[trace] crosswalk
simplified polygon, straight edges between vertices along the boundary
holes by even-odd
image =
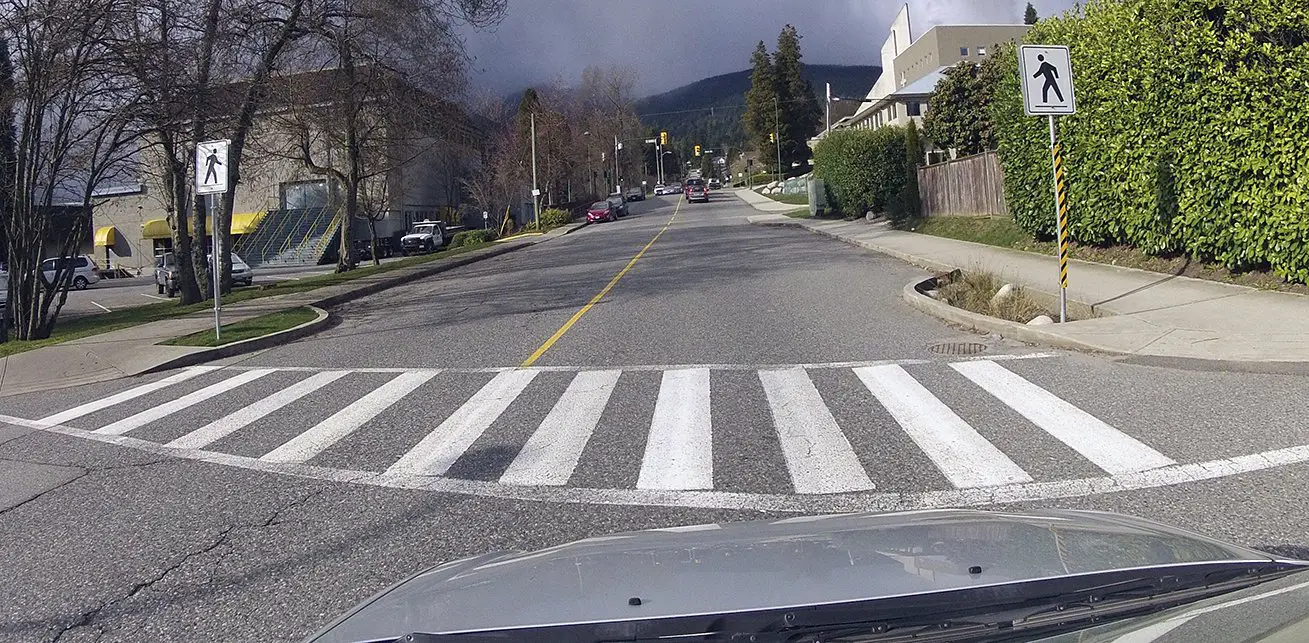
[[[583,468],[606,467],[626,471],[627,488],[663,492],[741,489],[749,482],[730,480],[732,467],[715,470],[738,438],[785,465],[786,492],[805,496],[876,491],[907,464],[890,456],[894,449],[869,444],[881,440],[909,445],[950,489],[967,490],[1050,480],[1050,473],[1025,470],[1016,454],[1024,445],[1003,441],[975,415],[954,407],[931,389],[926,369],[988,395],[1037,437],[1076,455],[1084,464],[1111,476],[1168,467],[1177,463],[1151,446],[1033,383],[996,358],[943,363],[901,363],[743,368],[693,366],[652,369],[348,369],[195,367],[48,415],[34,422],[109,436],[140,436],[171,449],[238,454],[240,444],[277,444],[252,457],[266,463],[319,465],[326,456],[333,465],[352,459],[351,442],[366,437],[384,445],[387,462],[360,463],[352,469],[397,478],[465,477],[475,454],[490,451],[501,457],[478,460],[477,480],[519,487],[564,487],[575,485]],[[756,399],[723,400],[740,389],[742,377],[758,392]],[[742,428],[748,417],[771,418],[771,426]],[[423,425],[396,430],[416,409]],[[431,409],[431,399],[458,399],[443,409]],[[849,384],[841,393],[830,389],[839,377]]]

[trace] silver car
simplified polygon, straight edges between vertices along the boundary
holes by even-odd
[[[48,258],[41,263],[40,268],[43,279],[46,283],[51,283],[55,280],[61,266],[63,271],[60,277],[65,285],[78,290],[82,290],[100,281],[100,277],[97,266],[90,258],[84,255],[79,255],[74,257],[60,258]]]
[[[179,288],[175,256],[173,252],[167,252],[156,258],[155,273],[155,278],[158,294],[165,294],[169,297],[175,296]],[[231,274],[233,285],[252,286],[254,272],[236,253],[230,253],[232,268]],[[212,254],[206,256],[212,264]]]

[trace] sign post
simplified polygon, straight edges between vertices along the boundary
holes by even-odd
[[[1060,287],[1060,324],[1067,321],[1067,270],[1069,243],[1067,212],[1067,197],[1062,158],[1062,150],[1058,140],[1055,115],[1073,115],[1076,111],[1073,81],[1069,51],[1066,46],[1044,45],[1022,45],[1019,54],[1020,81],[1024,103],[1024,110],[1027,115],[1044,116],[1048,119],[1057,226]]]
[[[195,189],[197,195],[205,195],[207,213],[211,222],[212,234],[211,280],[213,287],[214,328],[216,341],[221,339],[221,259],[222,255],[221,230],[217,215],[219,196],[229,191],[228,152],[230,140],[219,140],[200,143],[195,153]]]

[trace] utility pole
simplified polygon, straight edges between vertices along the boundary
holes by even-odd
[[[827,134],[830,134],[831,126],[831,112],[832,94],[830,81],[826,85],[826,122],[824,136],[826,139]]]
[[[539,200],[540,192],[537,181],[536,133],[535,131],[534,112],[529,114],[531,127],[533,188],[532,192],[533,196],[534,214],[535,222],[539,230]]]
[[[614,166],[613,183],[615,187],[615,193],[622,194],[621,186],[618,175],[619,171],[619,162],[618,157],[621,147],[617,134],[614,137]]]
[[[783,173],[781,155],[780,120],[780,107],[779,98],[775,95],[775,132],[774,136],[776,141],[777,165],[777,174],[774,178],[780,182],[783,178]]]

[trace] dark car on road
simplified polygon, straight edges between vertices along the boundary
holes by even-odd
[[[629,202],[634,201],[644,201],[646,197],[644,188],[640,187],[634,187],[627,190],[625,194],[625,200]]]
[[[627,202],[621,194],[614,194],[609,197],[608,201],[615,209],[616,216],[623,217],[628,214],[628,209]]]
[[[685,195],[688,202],[709,202],[709,190],[704,180],[697,178],[692,178],[685,181]]]
[[[614,221],[618,218],[617,209],[610,200],[594,202],[588,209],[587,214],[587,223],[593,223]]]

